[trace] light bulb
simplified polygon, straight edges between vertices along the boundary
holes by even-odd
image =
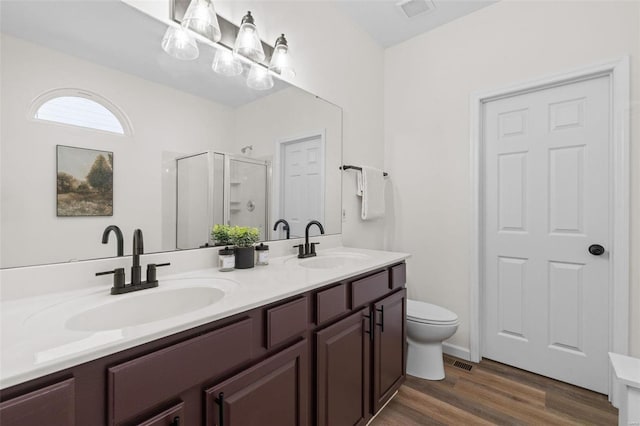
[[[270,89],[274,86],[274,82],[272,77],[270,73],[267,69],[260,65],[256,64],[252,64],[247,78],[247,86],[253,89],[258,90],[266,90]]]
[[[283,33],[276,41],[274,51],[271,58],[269,69],[285,77],[291,77],[295,76],[295,72],[290,62],[290,58],[287,41]]]
[[[261,62],[265,59],[265,55],[260,38],[259,37],[251,12],[247,12],[247,14],[243,17],[239,31],[233,49],[234,54],[238,54],[257,62]]]
[[[223,48],[219,48],[216,53],[213,61],[212,68],[215,72],[227,76],[235,76],[241,74],[243,69],[241,62],[233,55],[232,51]]]
[[[183,60],[191,60],[196,59],[199,55],[199,50],[195,40],[189,32],[189,31],[182,27],[178,27],[170,26],[165,33],[161,44],[164,51],[175,58]]]
[[[192,0],[189,5],[185,13],[182,23],[184,27],[192,30],[206,37],[214,42],[218,42],[221,38],[221,33],[216,13],[213,4],[211,0]]]

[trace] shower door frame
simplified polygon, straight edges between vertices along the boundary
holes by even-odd
[[[190,154],[179,157],[176,157],[176,171],[175,204],[176,202],[175,211],[175,245],[176,250],[185,250],[178,247],[179,235],[178,225],[179,223],[179,180],[178,163],[179,161],[203,155],[207,156],[208,169],[207,172],[208,188],[206,205],[208,206],[207,211],[207,219],[211,227],[212,226],[214,215],[213,196],[212,192],[214,187],[214,174],[213,170],[214,164],[214,156],[216,153],[212,151],[205,151],[197,153]],[[208,243],[212,243],[210,233],[207,239]]]
[[[244,156],[235,154],[219,152],[213,152],[213,154],[219,154],[224,156],[223,182],[228,182],[229,184],[223,186],[223,203],[224,207],[223,216],[223,220],[226,225],[230,225],[230,211],[231,207],[230,198],[231,181],[230,176],[230,161],[233,160],[260,165],[265,167],[265,216],[264,241],[269,241],[270,207],[271,186],[272,174],[272,164],[267,160],[257,160]],[[213,169],[213,155],[211,158]],[[213,179],[213,170],[211,176]],[[212,215],[211,220],[214,220]],[[213,181],[210,183],[213,185]],[[212,210],[213,213],[213,205]]]
[[[207,206],[207,220],[211,228],[214,225],[215,209],[213,193],[215,185],[215,155],[219,155],[223,156],[223,183],[222,200],[223,206],[222,211],[224,224],[229,225],[231,212],[230,193],[231,184],[230,175],[230,161],[235,160],[262,166],[265,166],[265,200],[264,229],[265,241],[269,241],[270,207],[271,186],[272,178],[272,163],[267,160],[258,160],[236,154],[214,151],[205,151],[186,155],[180,157],[176,157],[176,184],[175,229],[175,246],[176,250],[184,250],[178,247],[179,235],[178,227],[179,219],[179,180],[178,165],[180,160],[184,160],[202,155],[207,155],[208,171],[207,183],[208,187],[206,204]],[[213,243],[209,234],[208,239],[209,244]],[[228,181],[228,185],[224,184]]]

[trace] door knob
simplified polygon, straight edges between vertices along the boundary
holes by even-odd
[[[605,248],[601,245],[597,244],[592,244],[594,245],[590,245],[588,249],[589,253],[595,256],[599,256],[603,254],[605,252]]]

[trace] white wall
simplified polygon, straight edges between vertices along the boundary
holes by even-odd
[[[334,105],[295,88],[288,88],[237,108],[235,133],[237,154],[241,146],[250,145],[254,147],[252,155],[255,158],[269,160],[273,165],[272,191],[271,226],[280,216],[280,164],[277,143],[322,132],[325,138],[325,179],[325,202],[323,226],[327,234],[341,233],[341,189],[339,168],[341,159],[342,118],[340,109]],[[271,239],[278,239],[281,228],[276,231],[269,227]]]
[[[209,149],[232,150],[234,110],[206,100],[9,36],[3,35],[1,39],[2,104],[1,119],[2,156],[1,163],[2,193],[2,267],[38,264],[115,255],[115,238],[111,236],[109,245],[99,244],[103,229],[109,224],[118,224],[129,242],[134,229],[141,228],[145,231],[145,250],[149,252],[161,250],[163,195],[161,184],[163,153],[172,152],[192,153]],[[57,144],[111,151],[114,155],[114,212],[112,217],[56,218],[56,148]],[[33,100],[48,90],[67,87],[88,90],[104,96],[126,113],[133,126],[133,135],[129,137],[33,120],[27,114]],[[131,253],[131,246],[125,245],[125,253]],[[171,228],[170,235],[175,235],[175,228]],[[169,211],[175,214],[175,207]]]
[[[408,269],[409,297],[435,302],[456,311],[462,324],[450,343],[469,348],[469,287],[471,190],[469,168],[469,94],[474,91],[490,89],[631,54],[632,58],[632,97],[635,103],[632,113],[632,170],[631,325],[631,354],[640,357],[640,265],[637,260],[640,253],[640,112],[640,31],[640,2],[516,2],[502,1],[396,46],[385,50],[385,164],[392,176],[395,210],[386,233],[389,248],[413,253]]]

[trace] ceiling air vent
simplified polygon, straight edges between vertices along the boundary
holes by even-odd
[[[396,4],[403,12],[409,19],[416,16],[422,14],[429,12],[435,9],[435,6],[432,0],[404,0]]]

